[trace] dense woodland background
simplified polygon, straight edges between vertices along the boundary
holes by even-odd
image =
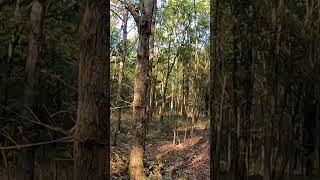
[[[249,174],[260,174],[265,179],[285,179],[285,176],[294,177],[294,175],[312,176],[319,173],[319,69],[319,34],[320,26],[319,1],[310,0],[302,1],[273,0],[269,1],[211,1],[211,16],[215,17],[211,24],[211,48],[210,52],[211,64],[211,74],[212,82],[210,90],[212,130],[211,157],[212,172],[218,172],[220,159],[227,161],[229,171],[237,179],[244,179]],[[216,180],[219,174],[214,173]]]
[[[79,180],[122,179],[248,179],[262,180],[293,179],[319,179],[320,170],[320,0],[247,0],[142,0],[138,1],[70,0],[0,0],[0,160],[0,179],[32,180],[36,179],[60,180],[75,179]]]

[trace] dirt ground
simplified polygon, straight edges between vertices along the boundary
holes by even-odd
[[[204,180],[209,179],[209,170],[210,166],[209,161],[209,140],[208,142],[209,129],[206,121],[200,121],[196,124],[193,138],[188,131],[186,140],[184,142],[184,132],[182,131],[178,133],[178,138],[175,145],[173,145],[173,131],[170,133],[166,133],[160,132],[157,122],[151,122],[146,142],[145,165],[145,173],[149,179],[178,180],[195,180],[199,179]],[[117,180],[123,180],[128,179],[128,165],[129,159],[128,159],[130,151],[132,135],[130,133],[130,125],[127,124],[123,124],[123,129],[124,133],[119,138],[119,142],[116,147],[112,145],[111,152],[111,171],[112,179]],[[155,174],[157,178],[154,178]]]

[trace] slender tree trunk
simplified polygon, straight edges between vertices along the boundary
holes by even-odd
[[[38,85],[39,77],[39,65],[41,57],[41,49],[43,37],[44,19],[45,16],[46,2],[45,0],[33,0],[32,5],[31,14],[30,12],[31,28],[29,38],[29,46],[28,55],[26,63],[26,68],[25,91],[25,104],[24,115],[28,118],[33,118],[30,114],[30,110],[36,110],[39,106],[37,99],[39,95]],[[17,168],[17,180],[33,180],[34,176],[34,159],[35,147],[29,147],[21,150],[21,153],[19,154]],[[24,130],[27,134],[23,134],[23,142],[26,143],[34,142],[37,136],[33,129],[33,125],[29,122],[23,122],[24,126]]]
[[[13,63],[13,58],[15,51],[16,46],[20,38],[19,36],[21,31],[20,25],[21,21],[20,10],[21,0],[17,0],[16,3],[16,7],[15,11],[14,16],[16,22],[14,31],[15,31],[11,36],[11,38],[9,42],[8,51],[8,55],[7,59],[5,79],[4,86],[4,99],[3,104],[4,106],[2,114],[4,118],[6,118],[7,112],[8,101],[9,95],[9,86],[11,74]]]
[[[123,33],[122,38],[121,59],[119,65],[119,76],[118,81],[117,100],[117,107],[118,105],[117,114],[117,125],[115,134],[114,145],[116,145],[117,137],[117,136],[121,131],[121,127],[122,105],[123,107],[122,98],[122,92],[124,77],[124,66],[126,58],[127,36],[127,28],[128,14],[128,10],[125,8],[124,7],[123,14],[123,22],[122,29]]]
[[[156,11],[156,3],[154,3],[154,10],[152,18],[151,29],[150,39],[149,44],[149,54],[150,72],[150,76],[153,77],[153,69],[155,58],[154,50],[155,44],[155,36],[154,38],[155,33],[155,29]],[[149,113],[149,120],[152,121],[153,117],[154,110],[155,106],[155,99],[156,81],[156,75],[153,80],[153,78],[150,78],[150,94]]]
[[[231,110],[228,110],[228,173],[232,173],[230,172],[231,170],[232,157],[231,156],[232,151],[231,147],[232,149],[231,129],[231,116],[232,118],[231,114],[232,114]]]
[[[193,79],[193,90],[194,94],[192,108],[192,122],[191,127],[192,125],[191,134],[191,138],[193,135],[193,133],[196,120],[197,121],[198,103],[198,97],[199,93],[198,89],[199,73],[199,67],[198,42],[198,30],[197,15],[196,2],[197,1],[193,0],[194,8],[194,14],[195,32],[195,51],[194,58],[195,62],[194,69],[194,75],[195,75]]]
[[[160,110],[160,121],[162,128],[163,131],[164,129],[163,130],[164,125],[164,121],[163,118],[166,108],[166,96],[168,88],[168,84],[170,75],[173,68],[174,67],[176,58],[175,58],[173,63],[171,65],[168,63],[167,71],[166,76],[164,80],[164,84],[162,96],[162,102]]]
[[[176,86],[175,88],[175,83],[172,84],[171,100],[170,109],[171,109],[171,113],[173,113],[174,105],[175,92],[176,88],[175,90]]]
[[[187,71],[189,64],[188,64],[184,66],[183,79],[183,94],[182,99],[183,97],[182,108],[182,115],[185,122],[187,119],[188,114],[187,113],[188,108],[189,104],[189,76]]]
[[[110,113],[109,106],[109,74],[108,52],[107,47],[110,43],[107,37],[109,23],[106,12],[107,8],[109,8],[109,3],[103,0],[87,0],[85,11],[80,27],[80,55],[78,87],[79,88],[77,117],[74,147],[74,180],[102,180],[109,179],[109,133],[109,117]]]
[[[166,95],[168,83],[169,74],[168,72],[165,78],[163,83],[164,85],[163,84],[162,99],[160,109],[160,118],[161,128],[162,126],[161,130],[164,130],[164,118],[163,118],[165,111],[167,102],[166,104]]]

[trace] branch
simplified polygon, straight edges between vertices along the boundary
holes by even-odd
[[[9,146],[5,147],[0,147],[0,150],[18,149],[23,148],[35,146],[38,146],[48,144],[60,142],[73,142],[72,138],[74,137],[72,136],[67,136],[69,137],[64,137],[59,139],[48,141],[41,142],[37,143],[26,144],[22,145]]]
[[[124,21],[120,15],[116,12],[114,10],[110,9],[110,11],[116,15],[121,21]]]
[[[139,26],[139,21],[140,17],[138,13],[134,7],[133,6],[131,2],[131,0],[127,0],[126,3],[126,7],[130,12],[134,19],[137,25],[138,28]]]

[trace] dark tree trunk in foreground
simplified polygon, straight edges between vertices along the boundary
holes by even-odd
[[[26,63],[25,96],[25,108],[23,113],[26,118],[32,118],[29,112],[35,110],[39,106],[37,100],[39,93],[38,89],[39,73],[39,66],[41,55],[41,50],[43,35],[44,20],[46,5],[45,7],[46,1],[44,0],[33,0],[32,5],[30,16],[30,27],[29,44],[28,55]],[[33,180],[34,172],[34,159],[35,147],[28,147],[21,150],[18,158],[17,171],[17,180]],[[24,127],[22,141],[24,143],[31,143],[35,141],[36,135],[31,122],[27,122],[25,119],[23,123]]]
[[[145,145],[146,133],[148,122],[149,116],[148,107],[150,102],[149,95],[149,86],[150,82],[149,77],[149,43],[151,32],[151,27],[153,14],[156,1],[144,0],[139,0],[140,10],[138,13],[129,0],[127,2],[127,6],[130,12],[134,18],[138,28],[139,38],[138,60],[135,71],[134,93],[133,106],[133,116],[135,136],[135,140],[132,148],[130,154],[130,165],[129,163],[130,179],[133,180],[141,180],[145,179],[143,168],[144,151]]]
[[[215,96],[215,90],[214,88],[216,88],[218,83],[217,82],[219,58],[218,53],[218,38],[219,12],[219,0],[216,0],[215,5],[215,19],[214,40],[214,61],[213,78],[215,78],[212,83],[214,87],[211,92],[213,94],[212,97],[212,102],[211,104],[212,108],[216,108],[215,109],[211,111],[210,116],[211,117],[210,122],[214,123],[215,124],[214,129],[215,139],[214,168],[214,178],[215,180],[219,180],[220,178],[219,174],[220,164],[220,146],[221,146],[220,142],[221,122],[222,116],[218,118],[217,119],[217,114],[216,109],[219,107],[214,105]],[[223,97],[223,92],[222,95]]]
[[[78,87],[79,91],[78,100],[78,105],[74,150],[74,180],[104,180],[109,178],[109,119],[110,112],[109,107],[109,63],[107,45],[109,45],[109,40],[107,39],[108,27],[107,8],[110,4],[103,0],[88,0],[80,27],[80,57]]]
[[[215,99],[215,91],[217,74],[217,63],[218,59],[217,52],[217,32],[219,3],[219,0],[211,0],[210,3],[210,59],[210,97],[209,101],[210,111],[210,179],[213,180],[218,180],[219,178],[219,153],[220,149],[219,144],[219,140],[217,136],[218,135],[220,130],[218,125],[216,125],[217,121],[216,112],[215,110],[217,106],[214,105]]]

